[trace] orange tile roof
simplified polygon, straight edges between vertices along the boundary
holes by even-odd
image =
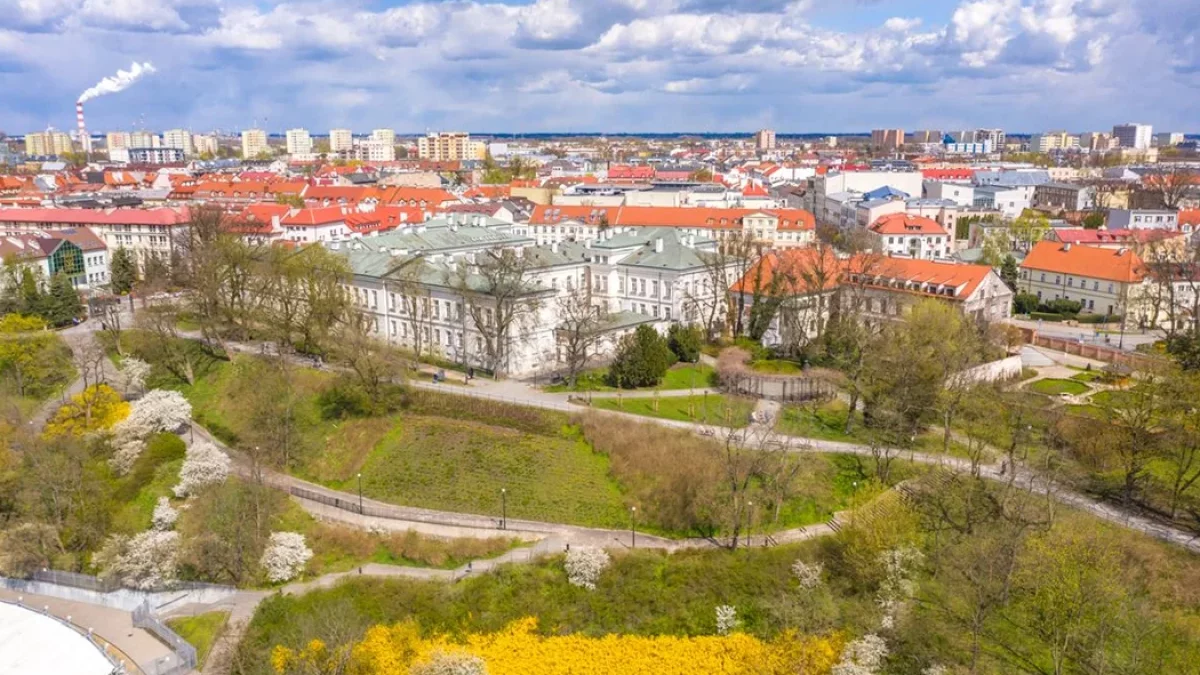
[[[838,258],[828,249],[807,248],[768,252],[730,289],[734,292],[753,293],[756,286],[762,292],[770,288],[776,275],[782,273],[788,278],[780,284],[785,294],[804,294],[813,292],[815,284],[821,284],[826,291],[835,289],[846,281],[866,274],[865,285],[888,290],[907,292],[958,300],[969,298],[993,270],[988,266],[905,258],[882,257],[877,255],[860,255],[849,258]],[[940,289],[954,289],[953,295],[936,292]],[[818,265],[823,255],[826,267]]]
[[[317,226],[343,222],[347,216],[354,212],[349,207],[335,205],[333,206],[307,208],[292,210],[281,218],[281,224],[289,226]]]
[[[497,200],[498,199],[505,199],[509,197],[511,188],[509,185],[498,185],[484,184],[472,188],[465,193],[464,197],[473,199],[482,198]]]
[[[1181,210],[1178,215],[1178,221],[1179,225],[1200,225],[1200,209],[1191,209],[1189,210]]]
[[[769,197],[768,191],[760,185],[753,183],[748,183],[742,192],[743,196],[750,197]]]
[[[896,213],[883,216],[878,219],[870,226],[871,230],[880,235],[947,235],[946,230],[934,220],[928,217],[904,213]]]
[[[1034,271],[1043,271],[1127,283],[1140,282],[1144,277],[1143,263],[1139,256],[1131,250],[1102,248],[1091,246],[1074,246],[1051,241],[1040,241],[1030,252],[1021,264],[1022,268]]]

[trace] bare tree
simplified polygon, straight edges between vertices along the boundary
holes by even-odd
[[[592,304],[591,299],[590,283],[581,284],[556,299],[559,321],[556,332],[561,358],[566,366],[568,383],[573,389],[580,373],[585,368],[595,352],[596,346],[602,336],[606,318],[603,308]]]
[[[105,364],[108,360],[105,350],[91,335],[86,335],[72,346],[73,361],[83,383],[84,389],[105,382]]]
[[[195,351],[178,335],[177,326],[179,318],[178,309],[171,303],[163,303],[149,306],[140,311],[136,323],[141,332],[142,340],[140,345],[150,361],[160,364],[175,376],[189,384],[195,384],[197,363]]]
[[[348,366],[372,402],[383,403],[387,398],[387,387],[400,381],[404,375],[404,363],[394,349],[379,338],[375,316],[350,308],[337,333],[335,355]]]
[[[1184,201],[1200,184],[1200,174],[1193,168],[1187,165],[1176,163],[1164,164],[1160,163],[1147,173],[1143,175],[1142,182],[1145,189],[1151,192],[1160,203],[1163,208],[1173,210],[1179,209]]]
[[[506,371],[511,365],[509,361],[513,341],[523,338],[526,332],[532,329],[547,294],[551,291],[539,283],[535,273],[536,263],[517,249],[488,250],[478,255],[474,265],[459,265],[447,281],[465,300],[465,310],[470,316],[473,327],[481,336],[483,351],[481,357],[486,368],[497,375]]]
[[[788,460],[786,442],[775,434],[770,424],[753,424],[747,427],[738,427],[738,420],[731,419],[731,411],[727,410],[725,425],[721,431],[720,444],[711,446],[717,452],[722,476],[724,508],[727,514],[729,529],[729,548],[736,549],[743,540],[743,535],[750,523],[752,498],[761,482],[774,480],[786,481],[789,470],[781,465]],[[781,482],[774,487],[778,494],[787,493],[792,489],[789,482]]]
[[[685,317],[696,316],[704,327],[706,340],[713,341],[724,331],[732,330],[735,326],[738,304],[729,290],[748,270],[754,242],[747,236],[731,236],[719,238],[715,251],[697,252],[703,264],[703,281],[682,287]]]

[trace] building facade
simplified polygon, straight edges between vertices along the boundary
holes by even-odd
[[[873,147],[885,150],[898,150],[904,145],[905,135],[903,129],[878,129],[872,131],[871,140],[871,144]]]
[[[313,148],[313,143],[310,135],[307,129],[299,128],[287,130],[285,137],[286,145],[286,150],[289,155],[308,155],[312,154]]]
[[[253,159],[264,153],[268,153],[269,149],[266,131],[259,129],[248,129],[241,132],[242,155],[243,159]]]
[[[1112,135],[1116,140],[1119,147],[1137,150],[1149,150],[1152,144],[1153,130],[1151,125],[1134,123],[1113,126]]]
[[[195,154],[193,139],[191,132],[183,129],[166,130],[163,134],[163,146],[167,148],[176,148],[181,150],[185,156],[191,156]]]

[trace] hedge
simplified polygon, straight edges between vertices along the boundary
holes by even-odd
[[[1118,323],[1121,322],[1123,317],[1114,315],[1086,314],[1079,314],[1076,318],[1079,323],[1084,324]]]
[[[1041,320],[1053,322],[1060,322],[1065,319],[1064,315],[1055,313],[1033,312],[1029,314],[1032,320]]]

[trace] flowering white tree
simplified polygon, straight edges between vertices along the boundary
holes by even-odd
[[[177,520],[178,516],[178,512],[171,506],[168,498],[164,496],[159,498],[153,511],[152,516],[152,526],[154,530],[168,530],[172,528]]]
[[[885,574],[877,595],[877,602],[882,612],[881,627],[885,629],[893,629],[896,620],[905,603],[915,595],[917,588],[916,575],[924,558],[923,553],[912,547],[902,547],[883,552],[880,557]]]
[[[736,630],[740,625],[740,621],[737,617],[737,612],[735,607],[728,605],[720,605],[715,608],[716,622],[716,627],[718,635],[727,635]]]
[[[797,559],[791,567],[791,571],[798,581],[801,588],[808,590],[815,588],[822,582],[823,565],[819,562],[809,563],[801,559]]]
[[[134,391],[142,391],[145,385],[145,381],[151,371],[151,366],[147,363],[137,358],[129,357],[124,359],[120,370],[122,389],[127,395]]]
[[[922,675],[950,675],[950,671],[946,667],[939,664],[935,664],[926,668],[922,671]]]
[[[569,582],[573,585],[582,587],[593,591],[601,574],[610,564],[610,557],[603,549],[588,547],[575,547],[568,552],[564,563]]]
[[[859,639],[848,643],[844,649],[841,659],[831,671],[831,675],[876,675],[888,653],[886,642],[878,636],[873,634],[869,634]]]
[[[119,430],[113,442],[115,449],[114,455],[109,459],[109,463],[116,475],[125,475],[130,471],[146,446],[145,440],[141,437],[135,436],[128,432],[123,433]]]
[[[109,538],[102,550],[96,554],[96,561],[105,575],[115,578],[124,586],[140,590],[153,590],[169,586],[175,579],[179,541],[179,533],[172,531],[149,530],[130,537],[115,535]]]
[[[428,661],[411,666],[408,672],[412,675],[487,675],[487,668],[483,659],[470,653],[457,651],[439,651],[431,655]]]
[[[153,390],[133,403],[127,422],[149,430],[149,433],[176,431],[190,421],[192,412],[191,404],[178,392],[167,390]]]
[[[195,442],[188,448],[180,473],[180,483],[173,488],[175,496],[181,498],[194,494],[198,489],[207,485],[223,482],[229,474],[230,458],[208,441],[200,440]]]
[[[288,532],[272,532],[270,538],[261,560],[262,565],[266,571],[269,580],[274,583],[290,580],[299,574],[312,556],[312,551],[307,547],[304,536],[300,533]]]

